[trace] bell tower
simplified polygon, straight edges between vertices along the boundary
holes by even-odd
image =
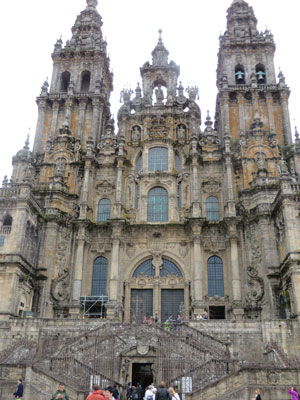
[[[269,133],[277,135],[278,141],[281,145],[292,143],[291,130],[288,107],[289,89],[286,84],[282,72],[278,74],[279,82],[276,81],[274,62],[275,45],[272,33],[267,29],[263,32],[259,32],[257,28],[257,21],[252,7],[243,0],[234,0],[227,12],[227,28],[224,34],[220,36],[220,45],[218,57],[217,78],[218,95],[217,99],[216,124],[223,138],[228,131],[234,141],[239,139],[241,134],[248,130],[255,119],[260,119]]]

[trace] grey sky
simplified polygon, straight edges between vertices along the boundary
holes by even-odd
[[[182,85],[195,84],[199,87],[200,99],[198,103],[204,120],[208,108],[213,118],[215,109],[216,87],[216,72],[219,34],[224,32],[226,25],[226,11],[233,0],[126,0],[98,0],[98,9],[103,19],[103,34],[107,39],[112,68],[114,73],[114,91],[111,98],[112,112],[116,117],[118,109],[121,88],[129,85],[133,90],[140,79],[139,69],[144,62],[151,59],[151,52],[157,43],[159,27],[163,30],[163,41],[170,54],[170,58],[180,65]],[[2,20],[0,26],[0,32],[2,56],[1,68],[1,127],[2,145],[0,149],[0,181],[6,175],[11,176],[11,158],[23,146],[30,127],[30,145],[32,146],[36,125],[37,113],[35,98],[39,95],[42,84],[47,76],[51,79],[52,67],[51,55],[55,41],[61,35],[64,42],[71,37],[71,28],[79,12],[83,10],[86,4],[86,0],[11,0],[1,2]],[[275,63],[277,73],[281,68],[292,91],[290,99],[290,108],[292,127],[295,119],[300,124],[297,112],[300,101],[299,63],[300,59],[298,21],[298,0],[249,0],[248,3],[253,6],[258,22],[258,30],[264,30],[266,26],[272,31],[277,47]]]

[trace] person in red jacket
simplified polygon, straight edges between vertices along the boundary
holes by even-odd
[[[103,394],[103,392],[97,384],[93,385],[93,392],[85,399],[88,400],[106,400]]]

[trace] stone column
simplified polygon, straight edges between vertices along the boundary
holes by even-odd
[[[236,227],[234,223],[232,223],[229,228],[230,234],[230,245],[231,267],[232,291],[232,296],[234,305],[233,308],[233,313],[237,319],[241,319],[244,313],[244,310],[242,306],[241,285],[239,266],[238,243],[238,239],[237,234]]]
[[[41,150],[41,146],[43,137],[43,133],[45,118],[47,105],[47,101],[44,99],[39,99],[38,102],[38,117],[35,135],[35,139],[33,147],[33,153],[37,153]]]
[[[125,322],[129,323],[130,321],[131,300],[131,293],[130,284],[127,280],[125,283],[125,307],[124,318],[124,322]]]
[[[83,100],[81,100],[79,104],[79,114],[78,127],[78,131],[77,136],[78,134],[78,139],[82,140],[84,132],[84,124],[85,112],[87,104],[87,100],[85,99]]]
[[[221,102],[220,100],[221,105],[222,123],[221,130],[222,134],[222,138],[224,136],[226,132],[230,129],[229,116],[229,95],[226,93],[222,93],[221,96]]]
[[[119,258],[120,244],[120,240],[118,237],[114,237],[112,241],[113,246],[112,249],[111,266],[110,271],[110,275],[109,296],[109,301],[112,302],[110,301],[116,302],[118,299],[118,293],[119,271]]]
[[[97,142],[98,144],[100,140],[101,141],[102,128],[103,114],[103,106],[104,105],[100,104],[99,109],[99,120],[98,125],[97,138]]]
[[[288,92],[281,92],[280,95],[282,109],[283,125],[284,136],[286,144],[291,145],[292,143],[292,138],[290,121],[290,117],[288,105]]]
[[[194,157],[192,162],[193,164],[192,186],[192,216],[195,217],[201,217],[200,198],[199,182],[198,169],[198,162],[196,157]]]
[[[246,128],[245,123],[244,104],[244,97],[243,93],[238,93],[237,96],[238,107],[239,113],[239,122],[240,130],[243,132],[245,132]]]
[[[95,144],[97,139],[97,135],[99,124],[100,105],[100,100],[96,98],[95,97],[92,101],[93,109],[92,124],[92,128],[91,133],[92,131],[92,137],[94,141]]]
[[[298,260],[293,260],[290,265],[289,267],[289,271],[291,279],[292,288],[293,300],[293,311],[297,316],[298,320],[300,320],[300,293],[299,289],[300,285],[300,265],[298,264]],[[292,258],[298,258],[299,260],[299,254],[294,254],[293,253]]]
[[[116,218],[120,218],[121,214],[121,206],[122,188],[122,168],[120,165],[117,170],[116,187],[116,197],[115,216]]]
[[[66,101],[66,106],[65,119],[67,123],[67,124],[70,128],[71,124],[71,116],[73,104],[73,99],[69,99],[67,100]]]
[[[84,256],[85,244],[86,240],[85,235],[85,227],[81,226],[79,229],[77,240],[77,244],[75,260],[73,280],[73,288],[72,299],[75,304],[79,303],[79,297],[81,296],[82,280],[83,276]]]
[[[201,234],[201,223],[195,223],[192,228],[193,230],[193,259],[194,263],[193,274],[193,298],[192,305],[194,314],[202,313],[204,312],[203,291],[203,262],[201,250],[200,234]]]
[[[53,139],[55,136],[57,124],[58,114],[60,105],[59,101],[55,101],[53,102],[52,111],[52,118],[50,132],[50,139]]]
[[[185,315],[181,315],[182,321],[187,321],[189,320],[190,296],[190,282],[188,281],[185,282],[184,291],[184,305]]]
[[[273,108],[272,104],[273,102],[272,95],[271,93],[267,93],[266,96],[266,100],[268,113],[269,121],[269,129],[271,133],[275,133],[275,125],[273,112]]]
[[[153,315],[155,315],[157,313],[159,315],[160,306],[159,301],[160,287],[159,276],[156,276],[154,279],[153,296]]]
[[[81,194],[80,209],[80,218],[82,219],[86,219],[88,204],[89,184],[90,166],[90,162],[86,162],[84,173],[84,177],[83,182]]]

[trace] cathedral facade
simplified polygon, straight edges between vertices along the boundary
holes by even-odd
[[[300,226],[299,222],[300,164],[300,135],[292,141],[288,102],[290,92],[282,72],[276,78],[274,63],[275,45],[271,31],[259,32],[254,11],[244,0],[234,0],[228,10],[226,31],[221,36],[218,56],[216,113],[214,123],[209,114],[203,116],[197,103],[198,88],[194,86],[184,88],[180,81],[180,67],[170,58],[160,33],[150,61],[140,67],[141,81],[134,91],[125,88],[121,93],[122,104],[115,122],[112,118],[109,101],[113,85],[113,77],[101,29],[102,21],[97,9],[97,0],[87,0],[87,6],[76,19],[70,40],[64,44],[58,39],[52,52],[53,70],[50,86],[46,81],[37,100],[38,118],[33,150],[30,151],[28,142],[13,158],[13,172],[10,182],[5,178],[0,192],[0,318],[3,322],[31,316],[31,322],[52,319],[69,320],[75,326],[84,320],[139,324],[145,317],[156,316],[162,323],[170,317],[191,323],[206,311],[211,324],[221,320],[231,323],[263,324],[267,321],[288,321],[298,327],[300,311]],[[295,343],[285,351],[300,347]]]

